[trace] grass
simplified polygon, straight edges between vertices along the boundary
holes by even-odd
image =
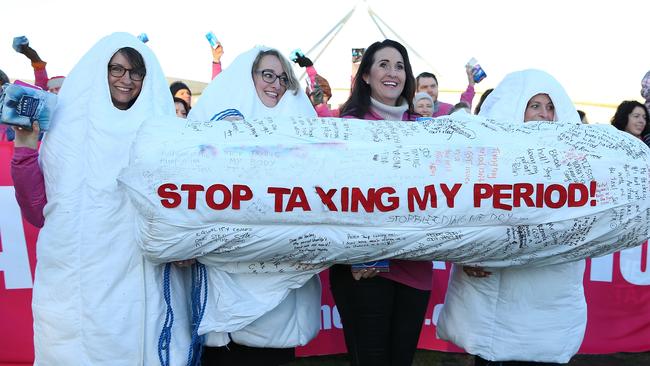
[[[650,366],[650,352],[643,353],[619,353],[607,355],[576,355],[567,366]],[[452,353],[424,350],[417,350],[412,366],[473,366],[473,357],[466,354]],[[338,355],[315,356],[309,357],[299,358],[295,361],[288,364],[285,366],[349,366],[346,354],[340,354]]]

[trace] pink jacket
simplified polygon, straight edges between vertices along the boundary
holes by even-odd
[[[38,151],[27,147],[18,147],[14,149],[14,154],[11,161],[11,175],[14,183],[15,195],[23,216],[29,223],[39,228],[43,226],[44,222],[43,209],[47,201],[43,174],[38,163]]]
[[[474,87],[468,84],[466,91],[461,94],[460,102],[465,102],[471,109],[473,100],[475,93]],[[447,103],[437,101],[438,105],[438,112],[433,113],[433,117],[448,115],[454,105]]]
[[[49,89],[47,85],[48,81],[48,75],[46,69],[46,62],[42,61],[43,62],[33,62],[32,65],[34,71],[35,81],[35,85],[46,91]]]
[[[218,63],[212,62],[212,79],[213,79],[222,71],[222,67],[220,62]]]
[[[338,108],[333,110],[326,104],[323,103],[315,106],[314,107],[318,117],[338,117],[339,112]]]
[[[422,290],[431,291],[432,283],[432,261],[412,261],[406,260],[390,259],[390,272],[382,273],[378,275],[383,277],[408,286]],[[382,120],[383,118],[370,110],[364,115],[362,119],[367,120]],[[417,115],[411,114],[408,111],[404,113],[402,121],[414,121]],[[359,118],[351,115],[348,115],[341,118]]]

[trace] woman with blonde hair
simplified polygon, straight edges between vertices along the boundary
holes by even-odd
[[[227,292],[238,299],[228,306],[227,312],[213,309],[219,316],[240,319],[240,328],[229,333],[211,332],[206,334],[202,360],[203,366],[242,365],[281,365],[295,359],[295,347],[306,344],[317,335],[320,327],[320,282],[317,275],[312,276],[300,287],[288,290],[282,297],[278,292],[260,285],[265,280],[273,281],[270,274],[263,278],[222,272],[216,268],[208,267],[208,276],[222,276],[237,284],[237,288],[210,289],[214,292]],[[305,93],[299,92],[299,83],[287,59],[277,50],[265,47],[256,47],[237,57],[204,91],[200,99],[190,111],[189,119],[215,122],[223,120],[234,121],[248,119],[280,116],[289,117],[293,116],[316,117],[316,113]],[[220,306],[227,301],[223,295],[220,299]],[[242,298],[247,293],[251,295]]]

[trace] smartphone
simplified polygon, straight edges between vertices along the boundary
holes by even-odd
[[[316,85],[315,87],[310,94],[311,99],[313,100],[313,104],[315,105],[322,104],[323,102],[324,94],[321,88]]]
[[[354,84],[354,81],[356,77],[363,55],[365,51],[365,48],[352,48],[352,53],[351,74],[351,88]]]
[[[212,31],[209,31],[205,36],[208,41],[213,49],[215,49],[218,47],[219,43],[218,39]]]
[[[142,33],[137,36],[137,37],[141,42],[146,43],[150,40],[149,39],[146,33]]]
[[[363,55],[365,51],[365,48],[352,48],[352,63],[360,63]]]

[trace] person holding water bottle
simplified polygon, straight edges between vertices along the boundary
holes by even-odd
[[[223,47],[221,43],[217,38],[215,34],[210,30],[205,36],[209,43],[210,44],[213,61],[212,62],[212,79],[213,79],[222,72],[221,58],[223,55],[224,51]]]
[[[425,92],[430,95],[433,100],[433,117],[448,115],[455,105],[443,102],[438,100],[439,87],[437,78],[433,73],[427,72],[423,72],[416,77],[416,92]],[[486,75],[482,68],[478,65],[477,60],[473,58],[465,65],[468,81],[468,85],[466,89],[461,95],[460,102],[464,102],[471,108],[473,100],[475,94],[474,85],[482,80]]]

